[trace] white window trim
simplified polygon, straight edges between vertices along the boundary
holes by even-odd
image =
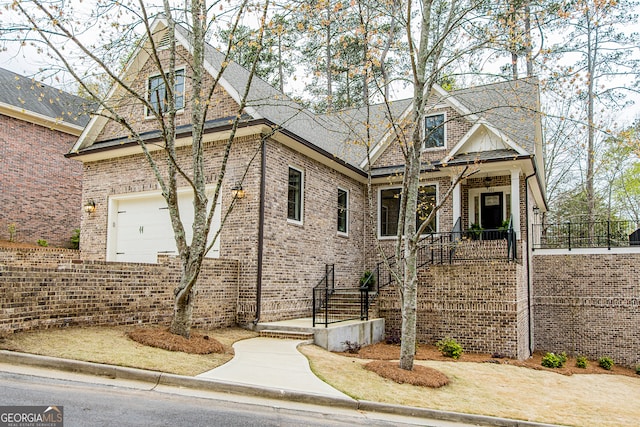
[[[476,196],[480,197],[484,193],[490,193],[503,192],[503,219],[509,219],[506,217],[508,198],[507,200],[507,195],[511,194],[511,186],[497,186],[499,187],[479,188],[473,188],[468,190],[469,215],[468,220],[468,225],[470,228],[473,223],[472,220],[475,216],[475,207],[473,201]],[[482,223],[481,212],[481,207],[478,213],[479,222]]]
[[[288,165],[287,172],[287,223],[300,226],[304,225],[304,210],[305,188],[305,173],[303,169],[292,165]],[[300,206],[300,220],[292,219],[288,217],[288,185],[289,185],[288,181],[289,169],[293,169],[301,173],[301,183]]]
[[[177,110],[175,114],[179,115],[184,113],[186,102],[186,81],[187,83],[186,74],[186,66],[175,67],[175,72],[182,71],[183,75],[184,83],[183,81],[184,88],[183,99],[183,107]],[[158,72],[153,74],[149,74],[146,79],[145,99],[150,103],[149,95],[149,80],[152,78],[157,77],[163,74]],[[144,119],[147,120],[155,118],[156,116],[150,113],[149,107],[145,106],[145,112]]]
[[[377,236],[378,240],[397,240],[397,234],[393,236],[381,236],[381,220],[380,216],[381,206],[381,193],[383,190],[398,189],[402,189],[402,186],[395,185],[393,186],[386,186],[378,188],[377,200]],[[438,182],[422,182],[418,185],[421,187],[426,186],[434,186],[436,191],[436,206],[439,202],[440,196],[439,190],[439,186]],[[439,232],[440,225],[440,221],[439,217],[440,213],[440,210],[438,210],[435,217],[436,223],[436,232]]]
[[[442,150],[447,148],[447,115],[446,110],[442,112],[436,112],[428,114],[423,117],[423,122],[421,127],[422,137],[422,151],[431,151]],[[435,147],[426,147],[425,143],[426,141],[425,126],[426,128],[426,119],[433,116],[437,116],[442,114],[443,118],[443,146]]]
[[[346,212],[346,231],[344,232],[337,230],[337,234],[342,237],[348,237],[349,235],[350,225],[349,227],[350,221],[350,194],[349,190],[341,187],[338,187],[338,191],[344,191],[346,194],[346,204],[345,208]],[[336,222],[336,228],[337,226],[337,220]]]

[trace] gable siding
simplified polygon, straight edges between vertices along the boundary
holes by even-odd
[[[421,158],[423,162],[428,163],[441,160],[460,140],[471,128],[472,124],[459,114],[453,109],[449,107],[429,110],[429,114],[435,114],[444,113],[446,116],[446,147],[442,149],[429,149],[422,152]],[[397,166],[404,164],[404,160],[399,142],[395,140],[374,163],[373,167]],[[410,139],[410,132],[406,135]]]
[[[80,227],[81,202],[82,165],[64,157],[75,137],[49,128],[6,116],[0,114],[0,239],[9,239],[8,224],[15,224],[16,230],[15,241],[33,243],[40,239],[45,239],[51,246],[69,247],[73,230]]]
[[[145,117],[145,108],[141,101],[128,94],[114,100],[118,113],[132,124],[138,133],[152,131],[158,129],[158,123],[156,119],[149,119]],[[185,67],[185,110],[176,115],[176,122],[177,126],[187,125],[191,123],[191,115],[192,111],[190,103],[192,88],[191,80],[192,72],[189,65],[192,61],[190,55],[183,47],[179,46],[176,52],[176,68]],[[206,120],[233,116],[237,113],[238,105],[233,99],[219,84],[215,90],[210,103],[207,114]],[[159,74],[153,61],[149,60],[136,74],[131,86],[136,93],[146,95],[148,80],[150,76]],[[125,136],[130,133],[117,122],[109,121],[99,135],[96,141],[102,141]],[[211,74],[205,73],[203,88],[208,92],[213,82]],[[160,50],[159,55],[165,67],[168,63],[169,50]]]

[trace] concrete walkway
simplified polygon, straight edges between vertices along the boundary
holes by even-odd
[[[307,342],[298,340],[269,338],[259,337],[236,342],[233,346],[235,354],[234,358],[226,364],[197,376],[198,378],[215,380],[297,392],[301,392],[349,399],[349,397],[325,383],[315,376],[311,370],[307,358],[297,350],[297,346]]]

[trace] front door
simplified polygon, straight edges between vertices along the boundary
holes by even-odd
[[[494,193],[483,193],[481,196],[481,227],[486,230],[497,229],[502,225],[503,219],[503,192],[496,192]]]

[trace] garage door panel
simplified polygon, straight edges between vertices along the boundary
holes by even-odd
[[[126,262],[138,262],[157,263],[157,254],[167,254],[174,255],[178,254],[168,208],[164,199],[161,195],[142,195],[138,197],[130,197],[114,200],[114,219],[109,222],[112,226],[109,231],[111,235],[112,247],[108,256],[112,260]],[[193,209],[192,195],[188,193],[179,196],[179,204],[180,214],[185,230],[185,236],[189,245],[192,239]],[[214,236],[220,222],[220,213],[218,208],[214,215],[209,241]],[[216,242],[215,248],[208,253],[206,257],[219,257],[219,242]]]

